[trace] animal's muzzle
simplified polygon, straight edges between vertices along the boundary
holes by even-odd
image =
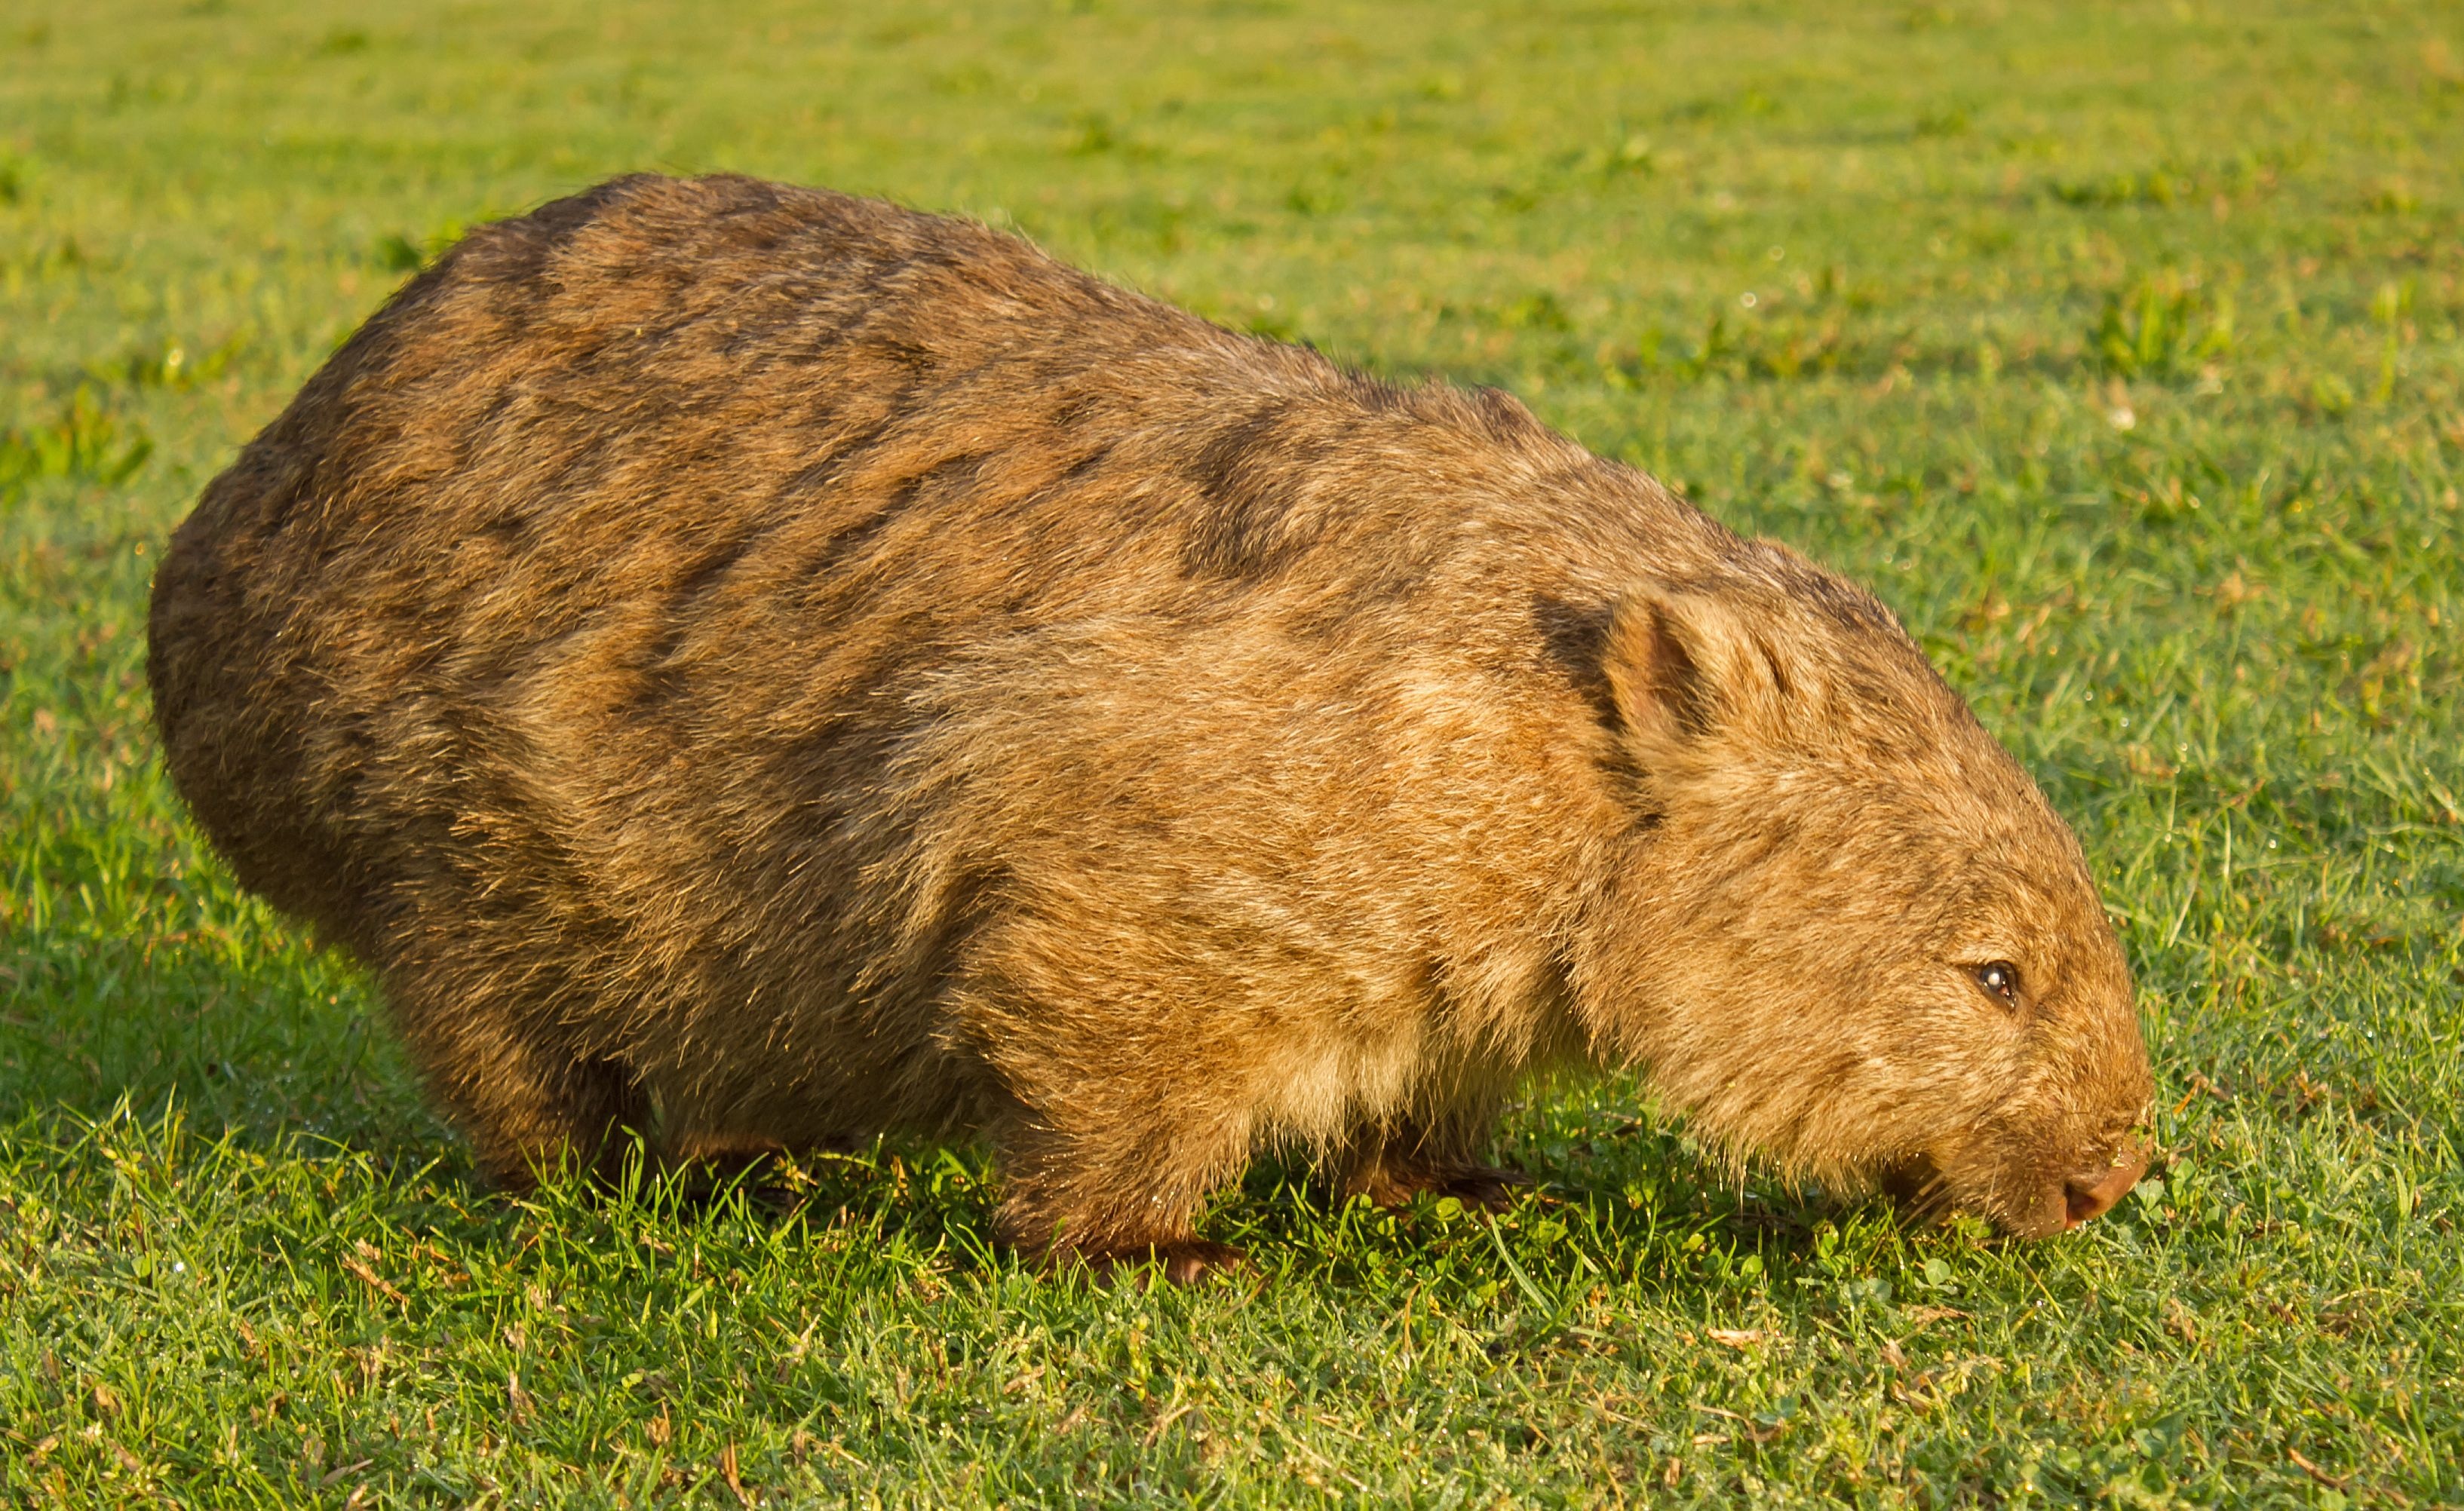
[[[2066,1215],[2064,1228],[2073,1228],[2110,1210],[2135,1186],[2146,1169],[2148,1158],[2145,1147],[2135,1144],[2115,1154],[2107,1166],[2071,1175],[2065,1182]]]

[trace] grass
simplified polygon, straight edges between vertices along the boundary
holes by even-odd
[[[0,24],[0,1500],[22,1504],[1375,1503],[2464,1504],[2464,31],[2429,3],[1879,6],[1279,3],[1007,4],[459,7],[19,0]],[[1209,1221],[1257,1257],[1260,1282],[1180,1293],[1039,1279],[991,1251],[980,1155],[903,1146],[809,1169],[786,1193],[490,1196],[409,1083],[362,977],[238,892],[183,819],[156,765],[143,688],[142,614],[154,551],[199,489],[388,289],[466,224],[636,167],[746,169],[974,213],[1221,320],[1295,337],[1380,370],[1502,383],[1597,449],[1657,470],[1732,524],[1786,537],[1879,587],[2080,829],[2140,974],[2169,1163],[2110,1220],[2033,1248],[1717,1173],[1626,1084],[1535,1093],[1504,1141],[1547,1185],[1505,1220],[1340,1210],[1267,1167]]]

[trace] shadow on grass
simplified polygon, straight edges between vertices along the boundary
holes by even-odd
[[[373,991],[347,959],[279,932],[243,941],[201,929],[183,934],[122,938],[77,932],[21,932],[0,957],[0,1123],[47,1118],[92,1122],[121,1109],[146,1120],[177,1107],[190,1128],[227,1129],[251,1147],[269,1148],[302,1134],[376,1151],[390,1159],[429,1157],[446,1145],[446,1130],[422,1101],[414,1075],[383,1022]]]
[[[358,1161],[414,1227],[441,1222],[470,1243],[516,1242],[525,1215],[550,1214],[579,1230],[727,1219],[786,1233],[852,1230],[941,1274],[994,1281],[1032,1268],[995,1240],[996,1178],[981,1144],[890,1139],[849,1153],[811,1154],[737,1172],[635,1170],[617,1191],[565,1180],[519,1200],[489,1190],[474,1174],[459,1141],[427,1106],[365,979],[345,960],[275,929],[257,940],[20,936],[0,963],[9,994],[0,1012],[0,1127],[43,1130],[32,1144],[66,1153],[99,1126],[181,1126],[187,1138],[269,1160]],[[1392,1211],[1342,1200],[1307,1159],[1268,1153],[1211,1205],[1202,1231],[1246,1249],[1255,1280],[1376,1290],[1448,1278],[1537,1313],[1596,1276],[1639,1280],[1675,1297],[1805,1270],[1823,1233],[1891,1220],[1886,1211],[1745,1178],[1704,1157],[1673,1128],[1634,1115],[1640,1092],[1614,1080],[1546,1093],[1504,1128],[1498,1150],[1537,1183],[1496,1219],[1429,1197]]]

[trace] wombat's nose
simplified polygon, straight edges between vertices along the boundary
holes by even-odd
[[[2114,1164],[2105,1169],[2071,1177],[2066,1181],[2067,1227],[2073,1227],[2105,1213],[2135,1186],[2147,1166],[2146,1150],[2134,1148],[2116,1155]]]

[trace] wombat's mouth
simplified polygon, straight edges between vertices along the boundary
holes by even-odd
[[[2148,1165],[2145,1143],[2132,1140],[2104,1159],[2047,1182],[2029,1181],[2027,1192],[1982,1199],[1963,1193],[1931,1154],[1916,1154],[1886,1167],[1876,1177],[1876,1186],[1892,1200],[1905,1221],[1941,1222],[1963,1211],[1981,1212],[2011,1237],[2034,1239],[2065,1232],[2110,1210],[2134,1188]]]
[[[1927,1154],[1916,1154],[1885,1168],[1876,1176],[1876,1187],[1891,1200],[1904,1221],[1921,1222],[1945,1221],[1958,1207],[1952,1192],[1936,1162]]]

